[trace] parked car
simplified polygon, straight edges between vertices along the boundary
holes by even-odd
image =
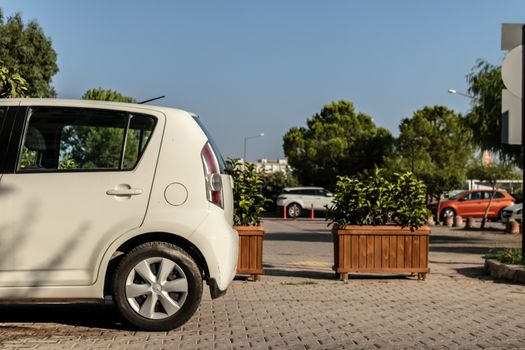
[[[522,215],[523,203],[519,203],[505,208],[502,211],[501,216],[501,220],[504,224],[508,222],[512,219],[516,221],[521,223],[522,219]]]
[[[193,315],[200,303],[204,280],[209,285],[211,297],[216,298],[224,294],[235,276],[238,244],[237,233],[232,229],[233,219],[232,182],[217,147],[197,116],[178,109],[121,103],[49,99],[0,99],[0,237],[2,253],[0,257],[0,301],[47,302],[104,301],[106,295],[111,294],[116,307],[125,320],[136,328],[147,330],[168,330],[182,325]]]
[[[277,204],[278,208],[286,208],[287,215],[294,218],[299,217],[306,211],[311,210],[312,206],[315,211],[325,211],[327,206],[333,201],[333,194],[321,187],[290,187],[288,188],[284,188],[282,193],[277,198]]]
[[[480,218],[484,216],[486,210],[493,192],[492,190],[468,190],[460,193],[450,198],[450,199],[441,201],[439,217],[441,220],[445,220],[445,217],[459,215],[463,217]],[[515,199],[504,190],[496,190],[489,210],[488,217],[490,219],[500,219],[503,208],[514,204]]]

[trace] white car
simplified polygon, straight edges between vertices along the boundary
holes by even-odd
[[[506,207],[502,210],[501,214],[501,218],[500,218],[502,223],[506,223],[510,221],[512,219],[518,222],[522,222],[522,215],[523,203],[519,203],[511,206]]]
[[[168,330],[182,325],[193,315],[200,303],[204,280],[209,286],[212,299],[224,295],[236,272],[238,242],[237,233],[232,229],[233,217],[232,181],[216,146],[196,116],[182,110],[144,105],[92,101],[46,99],[10,99],[0,101],[0,273],[0,302],[49,302],[104,301],[106,295],[112,295],[115,306],[129,324],[142,330]]]
[[[286,208],[287,216],[295,218],[301,216],[306,211],[310,211],[311,209],[325,211],[327,205],[330,205],[334,197],[332,193],[321,187],[292,187],[288,188],[284,188],[282,193],[277,197],[277,207]]]

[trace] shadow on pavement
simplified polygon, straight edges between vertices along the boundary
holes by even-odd
[[[458,236],[446,235],[438,235],[440,234],[432,235],[431,233],[430,238],[430,243],[464,243],[462,242],[470,243],[476,241],[483,241],[485,240],[481,238],[471,237]]]
[[[332,242],[332,238],[331,234],[315,232],[316,233],[297,233],[274,232],[270,233],[266,233],[263,240],[274,241],[291,241],[312,242]]]
[[[28,304],[6,305],[0,305],[0,323],[55,323],[81,327],[99,328],[106,329],[121,330],[128,329],[122,323],[112,304],[101,304],[92,303],[88,304]],[[0,330],[3,328],[12,326],[0,326]]]
[[[466,228],[451,230],[454,231],[458,231],[460,230],[466,232],[484,233],[499,234],[506,234],[505,231],[505,227],[500,228],[492,227],[486,227],[483,229],[482,229],[478,227],[474,227],[476,228],[464,229]]]
[[[264,275],[270,276],[289,277],[295,277],[316,279],[329,280],[335,280],[335,272],[329,272],[310,270],[286,270],[270,268],[264,268]]]
[[[327,280],[340,281],[336,276],[335,272],[324,272],[312,270],[284,270],[280,269],[264,268],[264,275],[270,276],[285,277],[294,277],[316,279],[323,280]],[[362,274],[358,273],[354,274],[352,272],[349,276],[349,280],[392,280],[415,279],[409,275],[405,274]]]
[[[430,246],[430,252],[441,252],[448,253],[467,254],[471,254],[484,255],[488,253],[495,248],[493,247],[484,247],[456,246],[452,247],[444,246]]]
[[[483,278],[483,277],[487,278],[489,277],[485,274],[483,266],[477,266],[475,267],[467,267],[459,268],[455,269],[456,272],[466,277],[473,278]]]

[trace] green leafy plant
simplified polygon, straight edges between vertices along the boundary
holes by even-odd
[[[393,180],[385,179],[383,170],[376,170],[374,175],[361,181],[344,177],[339,177],[334,194],[333,204],[328,208],[327,217],[331,224],[337,224],[340,228],[349,225],[383,225],[392,223],[405,227],[409,227],[412,231],[417,229],[425,224],[430,214],[425,205],[426,188],[423,182],[419,180],[410,172],[403,174],[393,174]]]
[[[28,86],[27,81],[18,74],[11,71],[8,68],[0,66],[0,98],[18,98],[23,97],[27,94]]]
[[[525,258],[522,254],[522,249],[504,249],[498,251],[492,252],[484,256],[485,259],[494,259],[506,264],[525,265]]]
[[[233,178],[234,184],[233,197],[234,195],[234,224],[238,226],[260,226],[261,214],[264,210],[265,205],[269,200],[264,197],[261,192],[263,181],[260,174],[256,172],[255,164],[246,163],[242,163],[237,159],[227,159],[231,166],[230,172]]]
[[[396,222],[403,227],[409,227],[413,230],[425,225],[431,213],[426,206],[426,187],[424,183],[416,178],[414,174],[408,172],[403,174],[395,174],[395,180],[394,189],[396,193],[393,195],[395,203],[393,217]]]

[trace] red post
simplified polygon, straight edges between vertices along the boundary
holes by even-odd
[[[286,206],[283,206],[283,219],[285,220],[287,219],[287,215]]]
[[[314,220],[314,207],[312,202],[311,207],[311,219]]]

